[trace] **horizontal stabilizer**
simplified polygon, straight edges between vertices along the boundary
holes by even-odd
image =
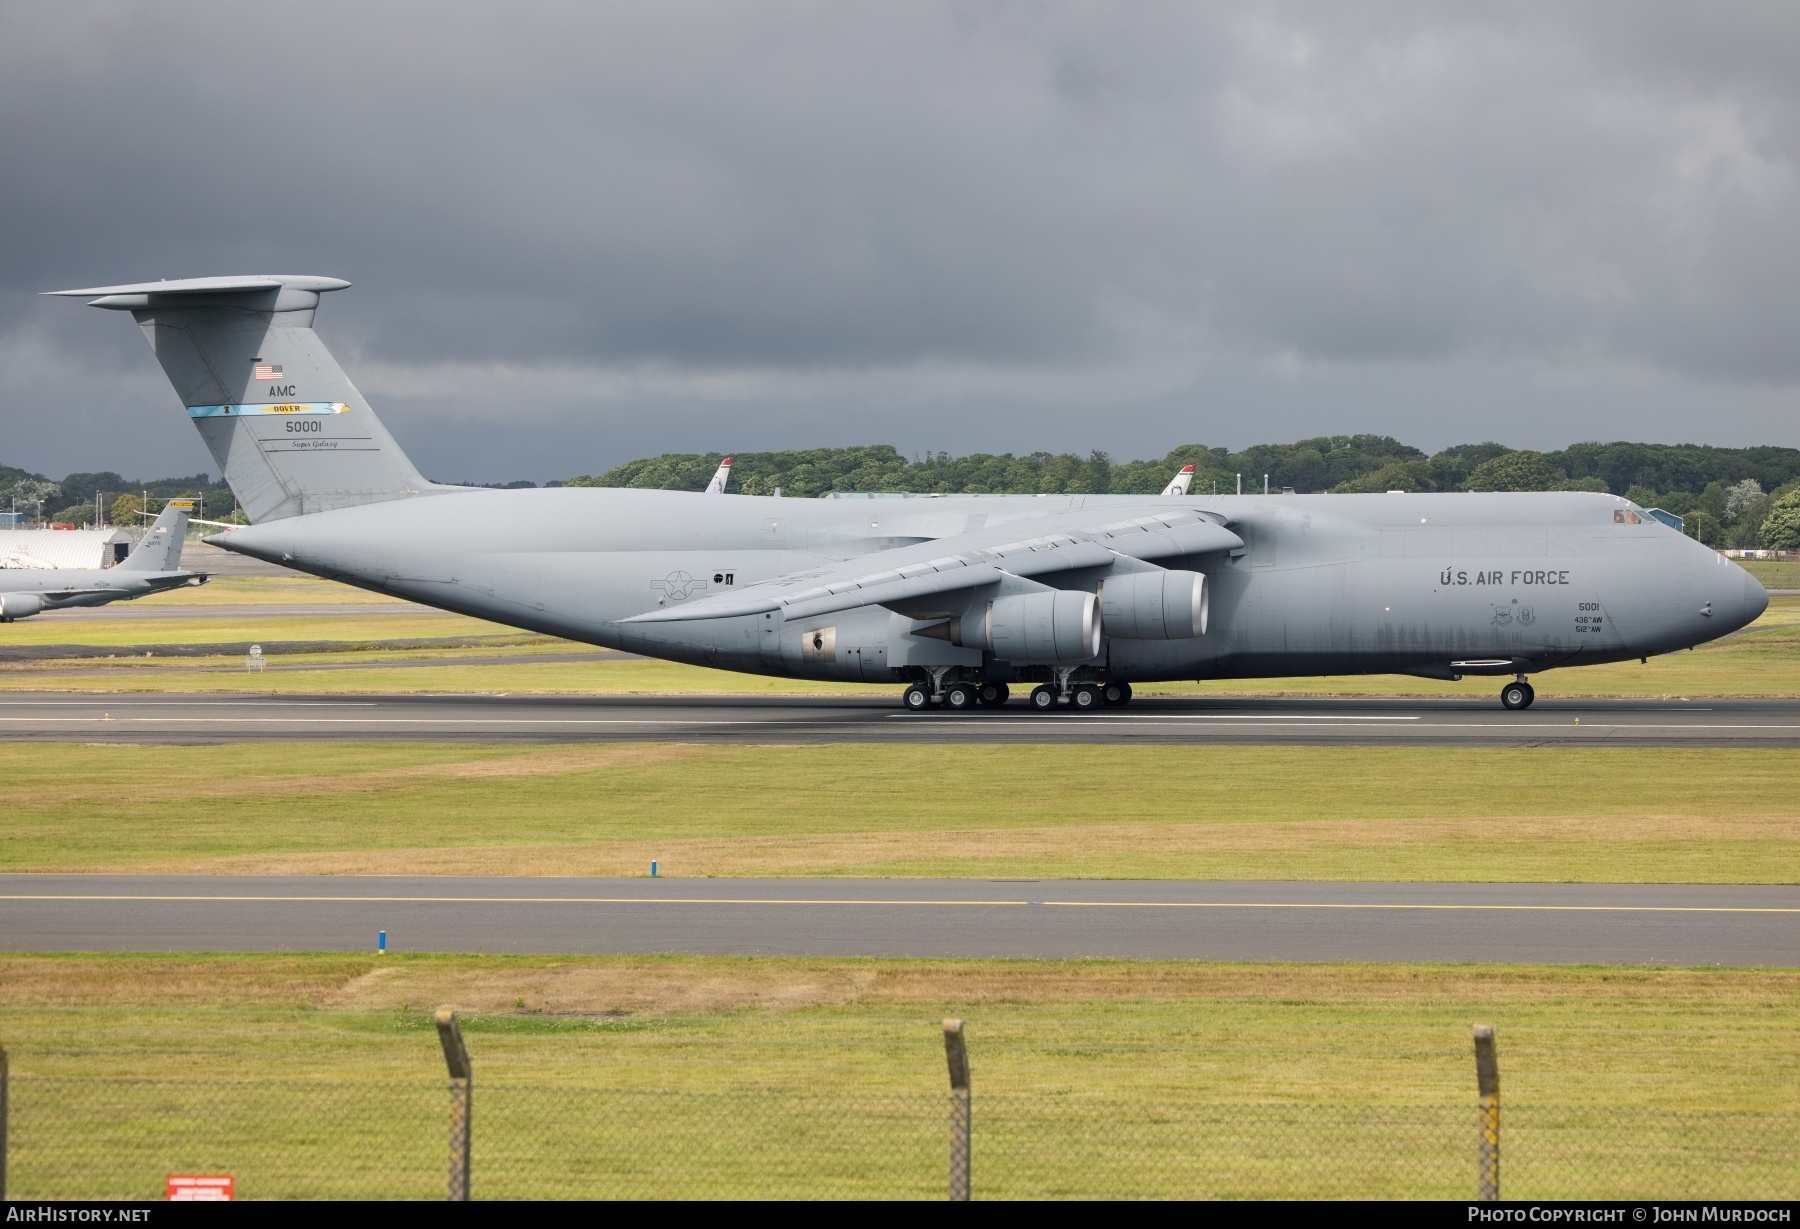
[[[249,275],[194,278],[45,292],[50,296],[94,299],[91,306],[132,310],[212,296],[291,291],[315,295],[346,288],[351,284],[343,279],[313,275]]]

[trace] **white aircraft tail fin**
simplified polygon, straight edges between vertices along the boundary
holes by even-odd
[[[125,560],[118,565],[120,570],[163,572],[178,570],[186,533],[194,504],[192,500],[170,500]]]
[[[1161,493],[1165,496],[1178,496],[1187,494],[1195,475],[1196,467],[1193,463],[1183,467],[1179,473],[1174,477]]]
[[[727,455],[722,461],[705,490],[705,494],[713,495],[725,493],[733,458]]]
[[[91,298],[91,306],[132,312],[250,521],[255,522],[424,494],[434,489],[416,470],[312,329],[319,294],[347,287],[349,282],[327,277],[285,275],[206,278],[51,292],[55,295]]]

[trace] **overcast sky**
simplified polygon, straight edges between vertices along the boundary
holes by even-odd
[[[333,274],[356,285],[323,301],[317,328],[425,472],[446,481],[565,478],[650,453],[890,442],[906,450],[1106,449],[1121,458],[1341,432],[1386,432],[1427,449],[1491,438],[1525,448],[1613,438],[1800,446],[1800,4],[1599,4],[793,3],[217,4],[0,1],[0,462],[45,472],[193,473],[211,462],[130,320],[34,292],[153,278],[260,272]]]

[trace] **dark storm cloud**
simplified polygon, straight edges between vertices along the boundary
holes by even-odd
[[[1541,445],[1596,435],[1800,443],[1794,420],[1799,29],[1792,6],[1067,5],[107,5],[8,6],[0,16],[0,400],[14,426],[8,464],[134,468],[145,453],[191,470],[197,445],[176,438],[167,393],[129,328],[30,293],[69,285],[254,270],[333,273],[358,284],[327,302],[320,326],[427,467],[441,476],[553,476],[664,448],[887,439],[909,447],[1102,447],[1147,454],[1189,438],[1229,444],[1318,430],[1387,430],[1428,446],[1490,435]]]

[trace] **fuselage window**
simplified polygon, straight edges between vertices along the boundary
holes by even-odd
[[[1641,517],[1636,511],[1625,509],[1618,509],[1613,512],[1613,523],[1618,524],[1627,524],[1636,525],[1641,523]]]

